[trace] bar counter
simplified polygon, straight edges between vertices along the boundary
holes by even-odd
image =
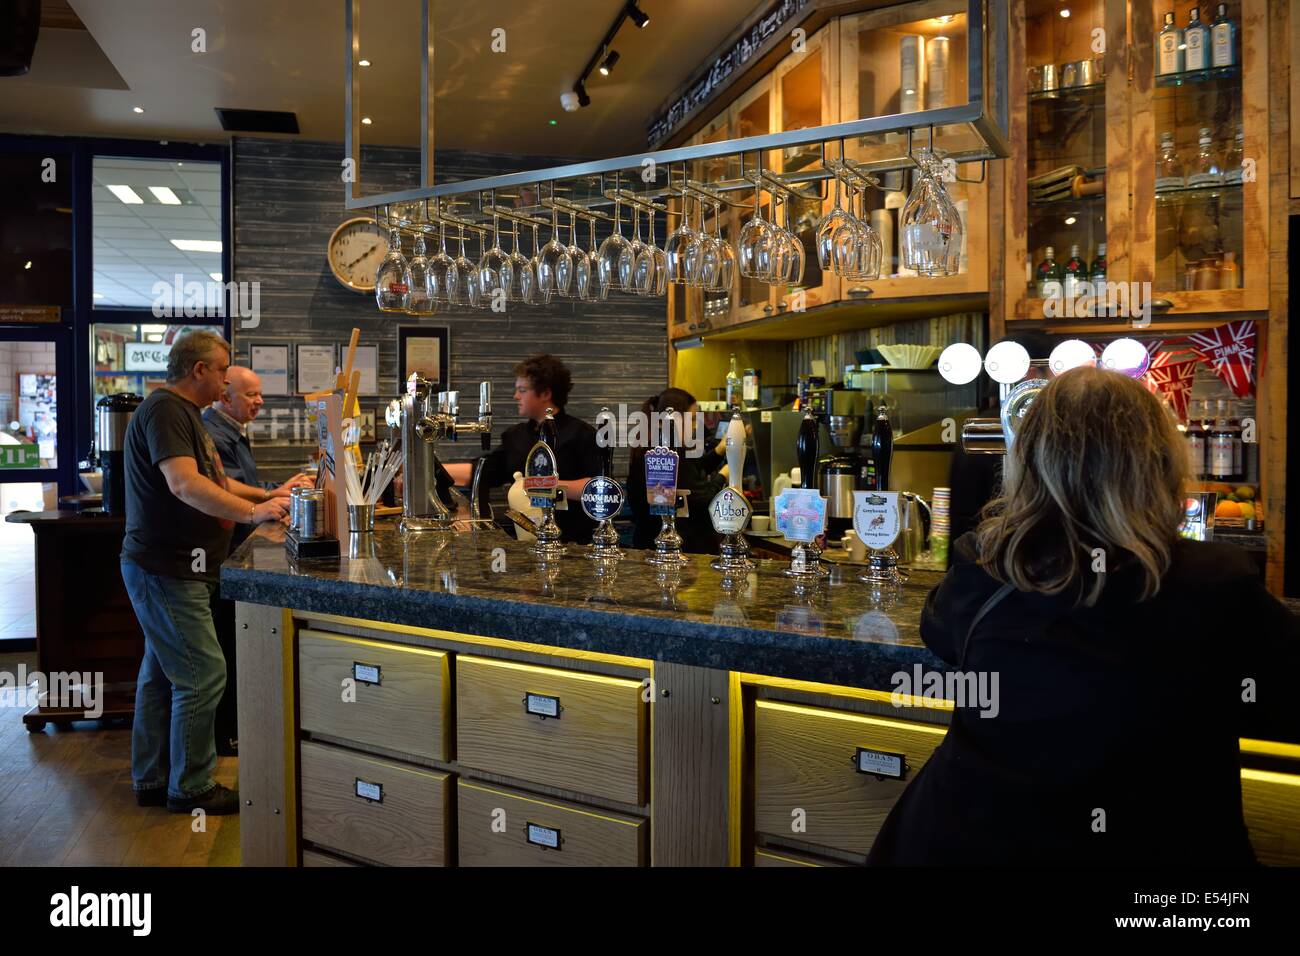
[[[834,563],[824,584],[804,585],[784,575],[787,562],[762,559],[752,573],[726,585],[705,556],[690,556],[677,571],[660,571],[634,550],[604,573],[573,544],[559,562],[540,564],[527,547],[494,528],[403,536],[387,521],[343,543],[341,557],[293,560],[278,528],[260,528],[221,568],[222,594],[237,601],[242,863],[246,865],[860,866],[895,800],[945,736],[952,703],[918,696],[892,701],[897,675],[947,670],[919,639],[919,620],[926,593],[941,577],[935,570],[914,570],[906,584],[883,590],[858,581],[856,567]],[[1243,740],[1243,796],[1255,850],[1263,862],[1300,862],[1300,746]]]

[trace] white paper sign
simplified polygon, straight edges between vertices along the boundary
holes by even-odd
[[[125,343],[125,369],[129,371],[150,372],[162,372],[167,370],[168,357],[172,347],[170,344],[154,343]]]
[[[333,345],[320,346],[298,344],[297,349],[297,393],[303,394],[333,390],[335,383],[335,349]]]
[[[855,504],[853,518],[853,527],[859,538],[870,548],[881,550],[891,547],[898,537],[901,525],[898,492],[854,491]]]
[[[353,369],[361,371],[358,394],[365,396],[378,395],[378,346],[362,346],[358,345],[355,353]]]
[[[261,378],[264,396],[281,396],[290,395],[288,362],[289,350],[287,345],[251,345],[250,350],[250,364],[253,371]]]

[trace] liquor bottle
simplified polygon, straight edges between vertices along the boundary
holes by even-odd
[[[1191,462],[1191,473],[1198,479],[1202,479],[1206,471],[1205,455],[1206,451],[1206,438],[1205,433],[1198,422],[1190,416],[1186,432],[1186,436]]]
[[[1232,441],[1232,479],[1236,481],[1243,481],[1245,477],[1243,464],[1244,460],[1244,450],[1242,437],[1243,431],[1236,402],[1230,401],[1227,404],[1227,427]]]
[[[759,370],[752,368],[746,368],[743,373],[742,384],[742,399],[745,406],[750,408],[759,406],[760,401],[760,394],[761,374]]]
[[[1185,44],[1185,68],[1188,73],[1205,74],[1209,67],[1209,29],[1199,20],[1199,7],[1193,7],[1190,12],[1189,22],[1184,32]]]
[[[893,447],[893,438],[892,427],[887,415],[886,406],[882,404],[879,407],[872,434],[870,448],[872,461],[875,467],[875,487],[871,490],[888,491]]]
[[[1221,185],[1224,179],[1222,168],[1215,154],[1212,143],[1211,132],[1209,128],[1203,127],[1199,129],[1198,152],[1194,171],[1187,176],[1187,186],[1206,186]]]
[[[1236,36],[1236,24],[1227,17],[1227,5],[1220,2],[1217,6],[1217,15],[1211,26],[1211,68],[1218,69],[1232,67],[1236,62],[1235,40]]]
[[[741,398],[741,381],[737,366],[737,361],[735,353],[731,353],[729,370],[726,379],[726,403],[728,411],[739,406]]]
[[[1233,460],[1233,450],[1232,435],[1228,427],[1224,400],[1219,400],[1217,404],[1215,422],[1208,436],[1208,460],[1210,477],[1219,480],[1227,480],[1232,476]]]
[[[1094,284],[1106,281],[1107,272],[1106,243],[1102,241],[1097,248],[1097,254],[1091,266],[1089,273],[1089,278]]]
[[[1169,12],[1164,15],[1164,25],[1159,34],[1159,48],[1157,74],[1164,76],[1175,76],[1184,72],[1184,38],[1182,29],[1176,26],[1174,12]]]
[[[1183,167],[1175,152],[1173,132],[1162,132],[1157,162],[1155,188],[1157,192],[1165,190],[1182,188],[1186,185],[1183,173]]]
[[[1059,285],[1062,279],[1062,270],[1059,264],[1054,260],[1054,249],[1051,245],[1045,249],[1045,258],[1037,267],[1036,277],[1039,297],[1048,298],[1054,294],[1061,295]],[[1053,283],[1057,284],[1058,288],[1052,288]]]
[[[1243,171],[1244,147],[1244,128],[1239,125],[1232,143],[1225,153],[1223,165],[1224,183],[1242,183]]]
[[[1087,279],[1087,267],[1085,261],[1080,258],[1080,247],[1076,244],[1071,246],[1071,254],[1064,267],[1064,295],[1068,298],[1075,298],[1078,294],[1078,284]]]

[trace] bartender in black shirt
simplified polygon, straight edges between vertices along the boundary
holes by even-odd
[[[594,426],[566,413],[565,409],[572,387],[572,374],[559,359],[547,354],[538,354],[516,364],[514,397],[523,421],[505,430],[496,446],[489,454],[480,480],[484,488],[512,484],[515,472],[523,472],[528,452],[538,442],[539,428],[549,407],[554,410],[557,439],[555,450],[561,486],[569,503],[568,509],[555,512],[564,542],[589,543],[595,526],[582,510],[579,503],[582,488],[588,479],[600,471],[600,457]],[[447,464],[447,470],[457,485],[468,485],[472,477],[472,464],[463,462]]]

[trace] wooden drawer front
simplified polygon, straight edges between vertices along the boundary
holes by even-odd
[[[301,790],[303,839],[388,866],[449,866],[446,849],[450,807],[450,776],[305,740],[301,745]]]
[[[645,865],[648,827],[647,821],[612,813],[597,812],[558,800],[536,798],[508,788],[491,787],[461,779],[458,784],[458,853],[460,866],[542,866],[579,867],[612,866],[631,867]],[[555,838],[558,831],[558,849],[541,845]]]
[[[457,655],[457,759],[462,766],[639,806],[645,804],[645,710],[639,681],[471,656]],[[526,711],[525,697],[530,695],[559,699],[559,717],[543,717]]]
[[[448,658],[444,652],[303,630],[299,637],[300,726],[304,730],[438,760],[449,760],[447,715],[449,689]],[[378,676],[378,683],[366,682]]]
[[[945,735],[945,727],[771,701],[757,701],[755,705],[755,828],[762,833],[866,855],[893,804]],[[903,781],[858,773],[854,761],[858,749],[905,755],[906,769]]]
[[[843,867],[847,865],[839,861],[810,855],[782,848],[756,848],[754,866],[765,868],[805,868],[828,867]]]
[[[1241,775],[1243,810],[1251,841],[1258,861],[1263,864],[1281,866],[1300,866],[1300,775],[1243,768]]]
[[[338,857],[304,848],[303,853],[303,867],[361,867],[358,863]]]

